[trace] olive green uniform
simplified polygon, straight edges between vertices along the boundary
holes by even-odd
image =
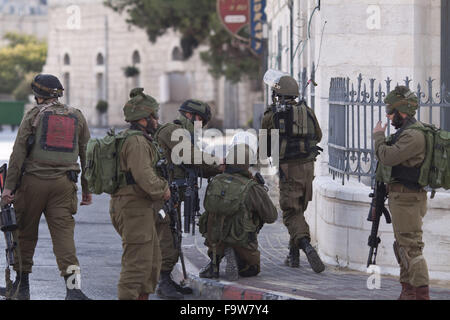
[[[287,227],[290,237],[290,246],[295,246],[299,239],[306,237],[310,239],[310,232],[309,227],[305,219],[304,214],[313,195],[312,184],[314,177],[314,162],[318,153],[315,151],[305,157],[300,157],[289,159],[284,159],[283,154],[283,144],[281,141],[280,146],[280,166],[279,170],[280,180],[280,207],[283,212],[283,224]],[[322,132],[312,109],[306,107],[309,115],[307,125],[311,135],[310,139],[316,144],[320,142],[322,138]],[[264,114],[262,122],[262,129],[268,129],[270,141],[270,129],[276,129],[272,119],[274,115],[271,105]]]
[[[426,213],[427,203],[426,191],[422,188],[412,189],[405,186],[396,178],[390,177],[392,168],[400,165],[409,168],[419,168],[426,156],[426,142],[424,134],[420,131],[412,128],[412,126],[422,126],[417,122],[411,126],[411,122],[407,122],[393,144],[387,143],[383,132],[378,132],[374,134],[376,156],[379,162],[376,179],[388,183],[389,198],[388,202],[391,213],[395,239],[398,246],[395,250],[399,260],[400,268],[400,282],[409,284],[415,287],[427,286],[429,281],[427,264],[422,254],[424,245],[422,238],[422,220]]]
[[[118,299],[134,300],[143,294],[154,293],[157,284],[161,267],[161,254],[156,227],[157,216],[164,203],[163,197],[168,188],[168,183],[157,174],[155,167],[159,158],[156,146],[142,135],[134,135],[126,138],[119,155],[120,159],[120,167],[123,172],[131,173],[135,183],[121,187],[112,197],[110,204],[110,212],[112,223],[122,239],[123,252],[122,259],[122,268],[118,288]]]
[[[250,218],[256,227],[256,231],[248,236],[249,242],[245,245],[236,245],[225,242],[221,242],[214,245],[208,239],[216,226],[214,227],[215,219],[206,218],[206,229],[203,235],[205,238],[205,244],[208,248],[208,254],[212,261],[215,253],[219,260],[224,256],[224,250],[226,246],[232,247],[237,255],[238,268],[239,274],[253,267],[258,274],[260,270],[260,254],[258,247],[257,235],[265,223],[275,223],[278,214],[276,208],[265,190],[262,186],[255,183],[249,187],[248,192],[243,200],[247,209],[250,214]],[[232,177],[240,178],[244,181],[248,181],[252,177],[249,171],[231,174]],[[232,235],[230,230],[230,234],[222,236],[225,240]],[[244,212],[234,213],[237,214],[244,214]],[[233,226],[229,229],[234,230]],[[204,196],[208,197],[208,193]],[[205,197],[205,203],[207,200]]]
[[[161,271],[172,271],[178,260],[179,256],[179,251],[174,247],[173,236],[170,227],[170,218],[167,214],[164,219],[160,217],[157,220],[157,228],[159,237],[162,256],[162,262]],[[180,129],[184,129],[191,132],[192,128],[189,128],[189,120],[181,116],[177,122],[178,123],[169,123],[162,126],[156,132],[155,137],[166,158],[170,165],[172,164],[171,152],[180,141],[172,141],[171,138],[174,131]],[[196,168],[202,168],[203,177],[207,178],[220,173],[216,166],[202,164],[200,165],[195,165]],[[173,171],[169,171],[169,180],[172,181],[175,179],[184,179],[186,176],[185,170],[179,166],[173,166]],[[194,154],[195,146],[191,144],[191,163],[194,163]],[[183,202],[184,196],[184,189],[180,188],[179,200]],[[181,210],[179,206],[177,210]],[[188,165],[186,166],[193,167]]]
[[[34,252],[38,238],[39,223],[42,213],[44,213],[50,232],[57,263],[62,276],[69,275],[68,266],[79,266],[76,254],[74,239],[74,232],[75,222],[73,216],[77,211],[77,184],[68,178],[67,172],[72,171],[79,173],[80,167],[76,160],[79,156],[82,170],[81,183],[83,193],[88,194],[87,182],[84,176],[84,169],[86,160],[86,147],[90,134],[85,118],[79,110],[67,107],[57,102],[47,104],[36,106],[25,115],[20,126],[9,162],[9,168],[5,188],[13,191],[19,183],[20,185],[15,194],[15,208],[19,226],[18,233],[21,265],[22,272],[31,273],[32,269]],[[43,148],[41,138],[44,134],[40,130],[45,113],[51,113],[57,116],[63,114],[72,116],[75,121],[72,145],[72,151],[62,153]],[[36,134],[35,142],[32,146],[28,156],[28,147],[27,140],[32,134]],[[21,267],[17,263],[13,268],[18,272]],[[51,142],[57,144],[57,140]]]

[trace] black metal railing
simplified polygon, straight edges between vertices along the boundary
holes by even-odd
[[[386,122],[384,98],[391,90],[392,79],[386,78],[384,89],[381,83],[376,86],[375,79],[369,79],[368,89],[360,73],[357,81],[356,88],[349,78],[332,78],[330,83],[329,102],[329,138],[328,142],[329,164],[329,170],[335,180],[336,176],[342,179],[342,185],[345,181],[345,177],[356,176],[361,183],[362,176],[367,178],[362,182],[373,185],[376,162],[374,151],[372,132],[376,122],[381,121]],[[433,88],[433,79],[429,78],[426,82],[428,87],[423,91],[421,84],[417,85],[416,95],[419,99],[419,107],[415,117],[420,121],[433,124],[446,130],[450,130],[450,92],[446,90],[444,83],[439,87],[437,92]],[[406,77],[403,84],[409,88],[412,80]],[[386,134],[390,134],[391,128],[389,123]]]

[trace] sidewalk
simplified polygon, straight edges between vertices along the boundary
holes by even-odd
[[[261,231],[258,238],[261,255],[261,272],[256,277],[248,278],[240,278],[234,282],[223,281],[226,260],[220,266],[220,278],[216,280],[204,279],[198,277],[199,270],[208,263],[207,250],[203,243],[204,239],[198,232],[195,236],[185,235],[183,239],[183,251],[190,285],[193,287],[195,295],[203,299],[225,299],[248,300],[296,299],[300,300],[311,299],[328,300],[341,299],[350,300],[354,299],[365,300],[394,300],[398,298],[401,288],[397,278],[389,276],[381,276],[381,288],[370,290],[366,287],[370,274],[359,272],[327,265],[324,272],[317,274],[312,270],[303,252],[300,255],[300,268],[291,268],[284,265],[284,260],[288,253],[287,245],[289,240],[287,231],[280,218],[273,224],[266,224]],[[450,283],[433,284],[431,286],[430,298],[446,300],[450,299]],[[177,278],[181,278],[181,266],[178,262]]]

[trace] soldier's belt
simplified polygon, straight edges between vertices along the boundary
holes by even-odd
[[[425,190],[423,189],[416,190],[408,188],[399,183],[392,183],[387,185],[387,189],[388,193],[391,192],[410,193],[418,193],[425,192]]]

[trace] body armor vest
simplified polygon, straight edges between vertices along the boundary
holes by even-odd
[[[75,109],[58,103],[48,105],[44,105],[39,112],[33,122],[34,142],[31,148],[30,156],[30,160],[43,163],[52,164],[77,164],[79,152],[78,138],[79,132],[78,124],[79,120],[75,112]]]
[[[318,141],[316,135],[316,128],[317,124],[315,118],[311,113],[312,111],[303,103],[299,104],[293,105],[288,105],[282,110],[277,110],[274,106],[272,109],[273,113],[272,120],[274,129],[279,129],[280,143],[280,159],[285,160],[300,158],[316,157],[321,149],[322,148],[317,147]]]

